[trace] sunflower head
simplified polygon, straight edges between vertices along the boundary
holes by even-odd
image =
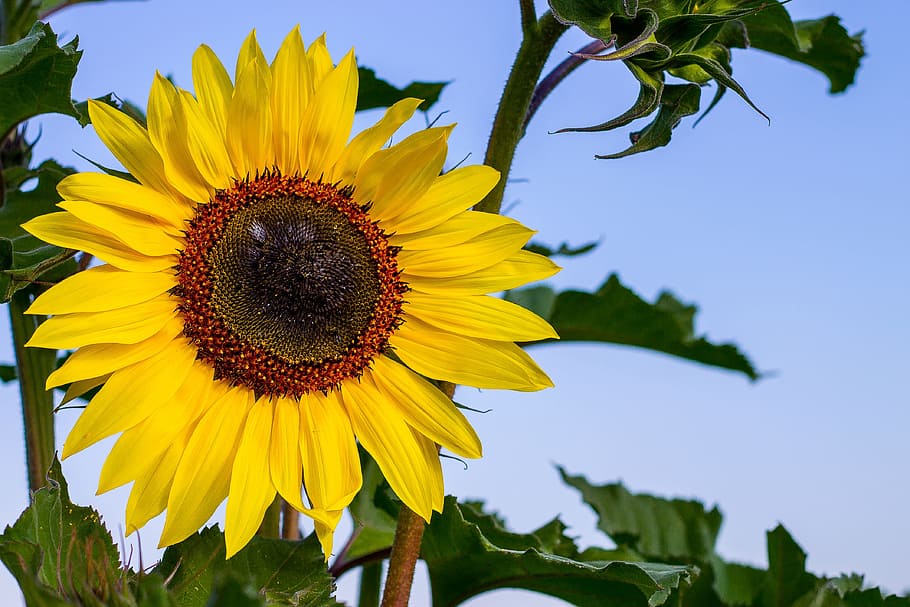
[[[248,543],[276,495],[312,518],[328,559],[335,525],[362,483],[357,443],[370,452],[401,501],[427,520],[444,503],[438,445],[470,459],[481,456],[480,442],[466,418],[429,379],[486,388],[537,390],[552,383],[516,343],[557,337],[549,325],[523,308],[487,294],[550,276],[558,269],[549,260],[521,249],[533,232],[512,219],[468,210],[496,184],[499,173],[486,166],[469,166],[443,172],[450,127],[426,128],[386,147],[388,140],[413,115],[421,100],[407,98],[391,106],[377,123],[350,139],[359,81],[352,51],[335,65],[321,37],[307,48],[295,27],[269,64],[251,32],[241,48],[233,78],[209,48],[202,45],[192,58],[194,94],[156,74],[149,98],[147,127],[108,105],[90,102],[89,111],[96,133],[137,181],[83,172],[60,181],[61,212],[38,217],[23,227],[55,245],[87,251],[103,262],[54,286],[36,299],[29,312],[52,316],[38,328],[29,346],[77,350],[47,380],[48,389],[70,383],[69,397],[101,385],[65,441],[64,457],[120,432],[101,472],[99,492],[133,482],[125,516],[130,533],[167,509],[161,546],[177,543],[198,529],[227,497],[225,531],[228,557]]]

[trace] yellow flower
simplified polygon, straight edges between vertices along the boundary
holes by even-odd
[[[420,100],[406,99],[393,105],[378,122],[349,141],[359,86],[353,50],[334,67],[322,37],[306,49],[295,27],[269,65],[251,32],[240,52],[233,82],[210,48],[201,45],[192,60],[195,96],[157,74],[149,97],[147,129],[122,112],[95,102],[88,107],[97,134],[138,183],[103,174],[81,173],[65,178],[58,186],[63,211],[39,217],[24,225],[30,233],[57,245],[89,252],[106,263],[66,279],[37,298],[29,312],[54,316],[41,325],[28,345],[77,351],[47,379],[47,389],[69,383],[75,395],[102,384],[64,443],[64,457],[120,432],[101,472],[99,493],[133,481],[126,511],[128,533],[168,509],[160,546],[175,544],[196,531],[226,497],[226,545],[229,558],[250,540],[276,494],[313,519],[327,558],[336,524],[362,483],[356,441],[372,454],[400,500],[426,520],[443,506],[443,484],[436,443],[467,459],[481,456],[480,441],[464,416],[427,378],[485,388],[536,390],[552,385],[549,379],[514,342],[556,337],[550,325],[522,308],[486,294],[550,276],[558,269],[548,259],[522,250],[532,231],[512,219],[468,210],[498,182],[498,172],[482,165],[458,168],[441,175],[451,127],[429,128],[384,148],[391,136],[415,112]]]

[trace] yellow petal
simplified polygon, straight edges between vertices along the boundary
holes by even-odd
[[[342,510],[348,506],[362,484],[360,461],[350,421],[337,396],[334,392],[327,395],[312,393],[303,396],[299,405],[300,421],[300,451],[302,456],[304,480],[307,494],[314,509],[331,510]]]
[[[78,313],[56,316],[45,321],[40,325],[27,344],[28,346],[61,349],[71,349],[94,344],[110,343],[121,344],[135,344],[150,337],[159,331],[170,320],[176,316],[176,301],[168,296],[160,296],[146,302],[123,308],[101,312]]]
[[[147,273],[125,272],[108,265],[102,265],[75,274],[55,285],[40,295],[26,311],[30,314],[63,314],[77,312],[98,312],[127,306],[147,301],[164,293],[176,285],[175,275],[167,272]]]
[[[70,213],[63,211],[56,213],[50,213],[38,216],[22,225],[25,230],[42,240],[61,247],[85,251],[110,264],[124,270],[139,272],[157,272],[176,265],[176,257],[171,255],[152,257],[136,252],[112,234],[80,220]]]
[[[272,82],[271,104],[273,124],[273,138],[276,160],[279,168],[284,174],[289,175],[299,172],[299,136],[302,117],[309,104],[312,86],[309,65],[300,33],[299,26],[295,26],[282,43],[271,66]]]
[[[326,513],[331,522],[325,523],[318,519],[314,521],[315,531],[324,553],[325,561],[328,561],[332,553],[334,531],[344,511],[339,510]]]
[[[165,173],[170,184],[191,200],[198,202],[209,201],[211,190],[201,175],[189,151],[187,140],[187,119],[182,107],[179,93],[172,83],[157,71],[149,94],[148,109],[148,131],[152,142],[164,161]]]
[[[350,51],[324,80],[316,92],[315,96],[306,109],[300,129],[300,171],[314,180],[321,179],[324,174],[331,174],[331,169],[347,143],[353,122],[358,90],[358,73],[353,51]]]
[[[395,218],[416,200],[423,196],[439,174],[445,160],[447,147],[446,140],[453,127],[427,129],[410,136],[396,146],[376,152],[364,162],[354,180],[354,194],[359,203],[371,203],[371,214],[380,219],[380,224]],[[390,231],[394,231],[393,224],[389,224]]]
[[[251,61],[256,61],[264,65],[267,63],[265,56],[257,40],[255,28],[247,36],[241,46],[235,66],[235,82],[239,81],[241,73]]]
[[[178,390],[168,399],[160,403],[159,408],[142,422],[124,432],[115,443],[107,457],[100,473],[98,488],[99,494],[145,476],[151,466],[163,456],[168,447],[183,434],[203,413],[210,400],[210,388],[213,381],[212,367],[196,360],[192,365],[190,371]]]
[[[498,183],[500,177],[499,172],[490,167],[482,165],[474,165],[454,169],[437,178],[424,195],[403,210],[395,220],[395,232],[401,234],[416,232],[436,226],[476,204]]]
[[[269,466],[272,482],[280,495],[292,506],[299,511],[306,510],[301,498],[303,480],[301,454],[299,446],[300,430],[300,419],[299,406],[297,400],[281,397],[274,402],[274,414],[269,452]]]
[[[467,274],[453,277],[435,278],[415,276],[410,278],[408,282],[412,290],[451,296],[462,295],[475,295],[502,291],[547,278],[557,273],[561,269],[547,257],[523,250],[490,267]]]
[[[58,183],[57,190],[61,197],[67,200],[89,201],[126,210],[149,215],[162,221],[170,234],[179,235],[185,227],[185,221],[193,212],[184,202],[150,188],[114,176],[98,173],[77,173],[66,177]]]
[[[360,382],[348,381],[342,387],[344,404],[350,416],[352,427],[362,446],[373,456],[396,495],[412,510],[429,522],[436,501],[433,470],[424,450],[409,427],[398,414],[389,414],[389,406],[369,376],[364,375]]]
[[[187,444],[175,474],[168,500],[166,521],[158,547],[168,546],[181,541],[199,529],[228,494],[236,451],[247,415],[254,403],[253,393],[245,387],[235,387],[226,392],[212,404],[197,425]]]
[[[402,125],[410,119],[422,100],[413,98],[407,98],[397,102],[387,109],[383,117],[373,126],[361,132],[347,145],[336,163],[331,181],[342,186],[353,184],[354,178],[364,161],[381,148]]]
[[[448,297],[411,291],[407,296],[406,314],[417,318],[440,329],[468,337],[476,337],[500,341],[512,341],[525,342],[546,339],[558,339],[556,332],[546,321],[522,306],[492,296],[464,296]]]
[[[57,205],[86,223],[113,234],[133,250],[150,257],[176,254],[183,246],[182,240],[169,235],[165,232],[161,223],[145,215],[84,201],[64,201]]]
[[[269,397],[261,397],[250,410],[245,422],[240,442],[233,462],[226,514],[225,527],[226,558],[229,558],[246,545],[261,525],[265,512],[274,499],[276,491],[270,476],[269,465],[269,447],[273,422],[273,405]]]
[[[103,343],[82,347],[68,357],[62,365],[48,376],[46,386],[47,390],[69,383],[102,376],[149,358],[164,349],[183,329],[183,321],[177,317],[167,321],[162,329],[147,339],[134,344],[119,344]]]
[[[188,374],[195,358],[196,350],[183,340],[175,340],[159,353],[145,360],[115,372],[92,400],[80,416],[64,443],[63,454],[65,458],[117,432],[121,432],[142,422],[175,393]]]
[[[381,356],[374,359],[374,369],[370,372],[375,383],[386,396],[387,401],[394,404],[410,426],[435,442],[455,453],[468,458],[478,458],[482,456],[482,448],[480,440],[467,419],[448,397],[434,386],[408,369],[386,357]]]
[[[161,513],[166,507],[175,472],[194,428],[191,426],[184,429],[182,433],[172,442],[166,445],[166,450],[157,460],[153,461],[144,475],[136,479],[129,496],[126,508],[126,530],[128,535],[142,527],[152,518]]]
[[[427,463],[427,477],[425,482],[431,495],[431,506],[433,511],[442,512],[444,501],[444,486],[438,446],[431,440],[413,428],[410,429],[415,440],[422,453],[422,457]]]
[[[270,102],[270,73],[266,62],[254,59],[249,62],[239,74],[230,105],[227,124],[227,147],[236,174],[242,177],[253,176],[270,167],[274,161],[272,142],[272,120]]]
[[[230,187],[234,173],[225,146],[225,134],[224,130],[219,131],[218,127],[208,118],[200,105],[188,91],[180,90],[180,100],[186,121],[188,149],[191,157],[203,179],[212,187],[218,189],[225,189]]]
[[[201,45],[194,54],[192,60],[192,72],[193,84],[197,99],[204,112],[219,133],[223,136],[226,130],[227,108],[233,92],[233,86],[226,70],[211,48],[205,45]]]
[[[131,174],[141,183],[163,194],[171,192],[172,188],[165,174],[163,160],[153,145],[146,129],[126,114],[108,105],[89,99],[88,104],[89,114],[96,132],[105,145]]]
[[[413,251],[405,248],[398,254],[398,262],[407,283],[409,276],[444,277],[464,275],[492,266],[520,250],[535,232],[516,222],[500,226],[458,245],[427,250]]]
[[[314,91],[318,90],[324,80],[331,72],[333,68],[333,63],[326,45],[326,37],[324,33],[312,43],[307,50],[307,59],[310,65],[310,70],[312,85]]]
[[[482,234],[507,225],[523,225],[515,220],[501,215],[474,211],[465,211],[432,228],[408,234],[393,233],[389,239],[391,244],[402,247],[408,250],[427,250],[448,247],[463,243]]]
[[[536,391],[553,385],[550,379],[524,351],[513,343],[469,338],[439,330],[410,317],[389,340],[402,361],[415,371],[430,378],[483,388]]]

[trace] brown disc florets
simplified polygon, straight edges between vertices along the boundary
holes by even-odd
[[[197,346],[197,357],[213,367],[217,378],[248,387],[258,395],[298,396],[311,391],[328,391],[350,378],[357,378],[387,346],[389,338],[399,324],[405,286],[396,262],[397,250],[363,207],[353,202],[349,191],[324,183],[270,171],[217,192],[210,202],[198,206],[186,232],[186,243],[177,264],[179,307],[184,323],[184,334]]]

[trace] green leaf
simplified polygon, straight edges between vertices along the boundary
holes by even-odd
[[[56,458],[48,476],[48,485],[34,493],[32,502],[11,528],[7,527],[0,537],[0,558],[17,580],[30,605],[56,606],[60,605],[115,606],[134,604],[119,567],[120,557],[108,531],[96,511],[91,508],[73,505],[70,501],[66,482],[61,473],[59,462]]]
[[[218,605],[258,605],[262,603],[247,603],[245,588],[251,587],[256,595],[261,595],[269,605],[292,605],[296,607],[334,607],[339,604],[331,597],[335,587],[327,570],[319,543],[314,534],[302,541],[292,541],[254,537],[249,544],[230,559],[225,561],[224,535],[215,527],[210,527],[167,549],[162,559],[154,571],[170,580],[168,587],[178,607],[204,605],[212,593],[222,601],[236,601],[207,603]]]
[[[2,364],[0,367],[0,382],[4,383],[8,383],[12,382],[17,381],[17,371],[15,365],[7,364]]]
[[[695,335],[694,320],[698,309],[693,305],[683,303],[669,292],[662,292],[653,304],[643,300],[637,294],[621,284],[617,276],[613,273],[600,288],[592,294],[571,289],[557,294],[551,287],[539,286],[509,291],[505,298],[531,310],[549,322],[561,337],[560,342],[582,341],[611,343],[639,347],[668,354],[707,365],[740,372],[754,380],[760,377],[753,364],[732,344],[713,344],[704,337]]]
[[[605,0],[601,1],[585,0],[548,0],[549,5],[556,19],[565,24],[577,26],[590,36],[600,40],[609,48],[615,41],[616,37],[613,31],[612,18],[616,15],[631,19],[637,15],[638,0]]]
[[[359,88],[356,111],[361,111],[376,108],[388,107],[400,100],[411,97],[423,100],[418,109],[426,112],[437,102],[444,88],[450,82],[412,82],[402,89],[398,89],[389,83],[377,77],[374,70],[366,67],[358,67],[359,79]]]
[[[743,19],[751,46],[810,66],[827,76],[830,83],[829,93],[841,93],[854,83],[857,72],[865,52],[861,33],[850,36],[836,15],[831,15],[821,19],[793,22],[783,6],[773,6],[768,9]]]
[[[701,563],[709,561],[714,552],[714,547],[723,517],[716,506],[709,511],[698,501],[676,499],[668,500],[645,494],[631,494],[621,483],[593,486],[583,476],[569,476],[564,469],[559,468],[563,481],[579,491],[583,500],[598,514],[598,527],[620,546],[627,546],[649,559],[674,562]]]
[[[573,246],[566,242],[563,242],[556,248],[537,242],[531,242],[524,247],[526,250],[549,257],[558,256],[572,257],[586,254],[594,250],[600,245],[600,241],[591,241],[578,246]]]
[[[713,589],[723,603],[732,607],[745,606],[755,605],[765,583],[767,571],[739,563],[728,563],[715,556],[711,562],[714,580]]]
[[[480,510],[479,504],[459,504],[450,495],[446,500],[442,514],[435,514],[424,535],[421,554],[429,570],[434,607],[451,607],[484,592],[501,588],[514,588],[535,591],[559,598],[581,607],[599,607],[613,604],[628,607],[664,605],[673,590],[690,583],[696,574],[692,568],[672,565],[610,561],[582,561],[572,539],[565,536],[563,524],[556,519],[531,534],[516,534],[504,529],[501,520]]]
[[[616,159],[643,152],[667,145],[670,141],[672,130],[678,126],[682,118],[698,112],[700,101],[700,87],[694,84],[684,85],[664,85],[659,104],[659,108],[656,118],[643,129],[630,135],[632,145],[624,151],[612,154],[594,156],[599,159]]]
[[[71,86],[81,54],[77,49],[78,38],[61,47],[57,45],[57,37],[48,24],[36,22],[27,36],[12,44],[0,47],[0,138],[25,120],[44,113],[55,112],[75,117],[79,115],[71,100]]]
[[[610,130],[624,126],[639,118],[649,115],[658,108],[664,86],[663,75],[661,71],[651,72],[645,70],[633,62],[624,62],[624,64],[632,73],[639,82],[640,86],[640,91],[636,101],[631,108],[619,116],[600,124],[587,127],[574,127],[559,129],[556,133],[567,132],[593,132]]]
[[[340,554],[333,567],[337,568],[346,562],[390,548],[392,544],[397,523],[399,503],[376,463],[368,453],[361,447],[360,452],[363,480],[361,488],[353,500],[349,508],[355,523],[354,538],[344,553]]]
[[[782,525],[778,525],[775,529],[767,533],[767,539],[769,566],[766,584],[762,598],[762,604],[766,607],[788,607],[794,604],[796,600],[814,588],[817,579],[805,569],[806,554]]]
[[[138,122],[142,126],[146,126],[146,116],[142,108],[129,101],[118,98],[115,93],[111,92],[103,96],[94,98],[93,100],[110,106],[123,112]],[[79,113],[78,122],[84,127],[91,124],[91,120],[88,109],[88,100],[74,104]],[[111,174],[117,174],[97,164],[89,160],[89,162]],[[122,173],[120,174],[129,175],[128,173]]]
[[[14,188],[6,193],[5,203],[0,208],[0,302],[8,302],[14,292],[29,285],[40,277],[59,279],[75,271],[76,266],[72,258],[76,252],[47,244],[21,229],[21,224],[35,217],[58,210],[55,205],[61,199],[56,190],[56,186],[62,178],[72,173],[72,169],[61,166],[52,160],[47,160],[35,169],[12,169],[2,172],[6,186]],[[29,180],[37,178],[37,185],[30,192],[18,189]]]

